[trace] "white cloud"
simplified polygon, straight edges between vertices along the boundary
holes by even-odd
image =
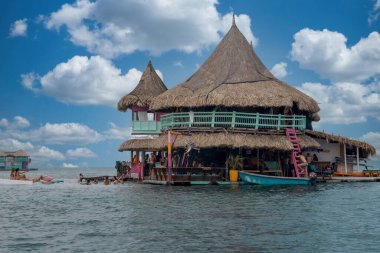
[[[320,113],[321,119],[320,124],[348,124],[366,122],[369,117],[375,118],[380,121],[380,87],[379,83],[368,85],[364,85],[356,83],[345,83],[337,83],[330,85],[325,85],[318,83],[304,83],[301,88],[301,90],[315,99],[319,104],[321,109]]]
[[[102,138],[101,134],[85,125],[77,123],[66,123],[56,124],[46,123],[45,125],[37,129],[36,129],[22,133],[19,137],[25,139],[36,141],[43,143],[52,144],[66,144],[70,143],[81,144],[94,143],[99,142]]]
[[[175,61],[173,64],[174,66],[182,68],[184,67],[181,61]]]
[[[110,127],[104,134],[105,138],[108,139],[124,140],[130,138],[132,129],[129,127],[122,128],[111,122],[109,123]]]
[[[3,127],[9,129],[13,129],[26,128],[30,126],[30,122],[25,118],[21,116],[15,116],[12,122],[8,121],[8,119],[4,118],[0,120],[0,127]]]
[[[78,168],[79,166],[74,164],[68,163],[63,163],[62,166],[64,168]]]
[[[54,69],[50,71],[39,79],[41,87],[36,87],[32,85],[37,75],[32,73],[22,75],[23,85],[30,90],[54,97],[61,102],[82,105],[107,105],[115,107],[122,94],[129,93],[137,84],[142,74],[143,73],[134,68],[130,69],[125,75],[121,74],[121,70],[115,67],[110,61],[99,56],[93,56],[89,58],[85,56],[75,56],[66,62],[58,64]],[[162,73],[158,71],[157,72],[162,78]]]
[[[13,151],[20,150],[24,150],[29,152],[33,150],[34,149],[34,145],[30,142],[22,142],[15,139],[9,138],[1,138],[0,141],[0,150]]]
[[[29,72],[31,73],[22,74],[21,77],[21,82],[24,87],[28,89],[32,90],[36,92],[39,90],[35,88],[36,82],[37,81],[41,80],[40,79],[39,75],[33,72]]]
[[[282,62],[275,64],[270,71],[276,77],[280,79],[286,77],[288,73],[287,72],[286,67],[287,69],[287,64],[288,63]]]
[[[60,152],[49,148],[45,146],[40,146],[42,147],[37,148],[33,154],[31,155],[38,160],[38,159],[42,159],[45,160],[45,159],[50,160],[63,160],[65,159],[64,155]]]
[[[0,127],[8,127],[9,125],[9,121],[6,119],[4,118],[0,120]]]
[[[27,32],[28,25],[27,23],[27,19],[16,20],[12,25],[11,23],[10,30],[10,36],[13,37],[22,36],[26,36]]]
[[[369,15],[368,20],[369,25],[372,25],[373,22],[377,21],[380,15],[380,0],[376,0],[376,2],[374,2],[373,10],[371,11]]]
[[[20,116],[15,116],[14,119],[14,124],[13,122],[14,127],[19,128],[26,128],[30,126],[30,122],[25,118]]]
[[[83,148],[83,147],[81,148],[71,149],[67,150],[66,155],[67,157],[71,159],[80,158],[87,158],[96,157],[96,154],[94,152],[87,148]]]
[[[291,56],[292,60],[299,62],[300,66],[303,68],[312,70],[324,77],[336,82],[346,81],[357,82],[363,81],[380,74],[380,34],[377,32],[371,32],[367,38],[363,38],[356,44],[349,48],[346,46],[347,39],[343,34],[325,29],[321,31],[305,28],[294,34],[294,41],[292,45]]]
[[[231,13],[222,16],[216,9],[217,0],[195,0],[191,1],[159,0],[145,1],[123,0],[100,0],[93,2],[86,0],[78,0],[72,4],[65,4],[58,10],[45,19],[46,28],[59,30],[63,26],[67,28],[71,41],[76,45],[85,47],[89,52],[98,54],[110,58],[136,51],[148,51],[153,54],[159,54],[173,49],[190,53],[199,51],[219,41],[221,37],[221,33],[225,33],[231,25],[232,17]],[[250,28],[250,19],[248,15],[236,15],[236,23],[247,39],[255,44],[257,40],[253,35]]]

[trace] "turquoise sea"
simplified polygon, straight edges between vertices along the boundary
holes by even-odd
[[[0,185],[0,252],[346,252],[379,252],[380,234],[380,183],[358,183],[322,184],[312,187],[209,186],[176,187],[147,185],[129,182],[123,185],[80,185],[76,183],[76,177],[81,171],[87,175],[114,175],[116,170],[111,169],[61,169],[39,170],[28,175],[48,174],[64,180],[64,183],[52,185]],[[5,178],[10,173],[0,172],[0,177]]]

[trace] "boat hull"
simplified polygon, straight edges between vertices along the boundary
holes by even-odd
[[[311,185],[313,181],[309,178],[293,178],[289,177],[271,176],[245,172],[243,171],[239,171],[239,175],[241,180],[246,183],[250,184],[265,185]]]
[[[0,177],[0,184],[7,185],[32,185],[33,183],[33,181],[21,180],[17,180],[5,179],[1,179]]]

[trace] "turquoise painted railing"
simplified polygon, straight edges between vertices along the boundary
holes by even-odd
[[[132,134],[159,134],[161,131],[161,122],[159,121],[133,121],[132,124]]]
[[[306,128],[306,117],[299,115],[282,115],[251,113],[229,112],[218,112],[212,111],[212,112],[172,113],[166,114],[161,116],[161,123],[162,129],[177,128],[200,127],[212,127],[239,128],[264,129],[274,129],[278,130],[288,128],[292,128],[302,130]]]

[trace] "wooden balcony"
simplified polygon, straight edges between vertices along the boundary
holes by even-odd
[[[159,121],[150,120],[148,121],[138,121],[134,120],[133,122],[132,120],[132,133],[133,135],[137,135],[142,134],[142,135],[149,134],[160,134],[161,132],[161,122]]]
[[[286,128],[293,128],[297,130],[304,130],[306,127],[306,116],[300,115],[285,115],[277,114],[279,115],[252,113],[228,112],[213,112],[195,112],[173,113],[169,113],[161,116],[161,126],[163,130],[169,129],[192,128],[240,128],[256,130],[266,129],[267,130],[282,130]]]

